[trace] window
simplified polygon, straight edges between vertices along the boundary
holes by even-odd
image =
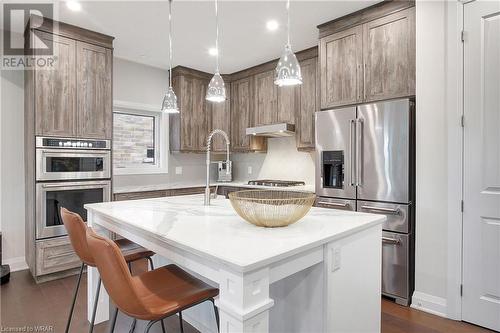
[[[160,173],[167,173],[167,156],[168,142],[167,138],[168,122],[168,117],[157,110],[154,106],[136,104],[132,103],[115,101],[114,105],[113,120],[113,156],[114,174],[137,174]]]

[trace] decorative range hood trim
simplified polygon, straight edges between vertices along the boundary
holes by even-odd
[[[277,124],[265,125],[249,128],[246,129],[246,134],[251,135],[265,137],[287,137],[295,135],[295,125],[286,123],[279,123]]]

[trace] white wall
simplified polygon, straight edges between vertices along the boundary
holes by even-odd
[[[2,254],[4,263],[10,264],[12,269],[25,268],[24,251],[24,160],[24,139],[23,135],[24,123],[24,72],[19,70],[1,70],[1,107],[0,111],[1,123],[0,135],[1,153],[1,201],[0,222],[2,233]]]
[[[448,134],[447,79],[448,71],[457,69],[447,67],[447,1],[417,1],[416,8],[417,45],[416,84],[417,105],[416,116],[416,174],[417,179],[416,194],[416,257],[415,274],[416,284],[412,305],[440,315],[447,315],[447,259],[448,253],[447,240],[449,215],[448,210],[449,199],[448,188],[448,155],[449,149]]]

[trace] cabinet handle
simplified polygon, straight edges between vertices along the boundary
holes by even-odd
[[[399,215],[401,211],[399,208],[394,209],[388,208],[379,207],[364,205],[360,207],[363,209],[365,209],[371,211],[383,212],[383,213],[395,215]]]
[[[395,239],[387,237],[382,237],[382,242],[385,243],[395,245],[400,245],[401,243],[402,242],[398,239]]]

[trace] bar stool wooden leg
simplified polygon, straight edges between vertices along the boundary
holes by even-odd
[[[75,290],[72,302],[66,327],[65,332],[68,333],[69,331],[70,326],[74,309],[75,304],[78,293],[81,280],[81,279],[85,265],[86,264],[82,263],[78,279],[75,289]]]

